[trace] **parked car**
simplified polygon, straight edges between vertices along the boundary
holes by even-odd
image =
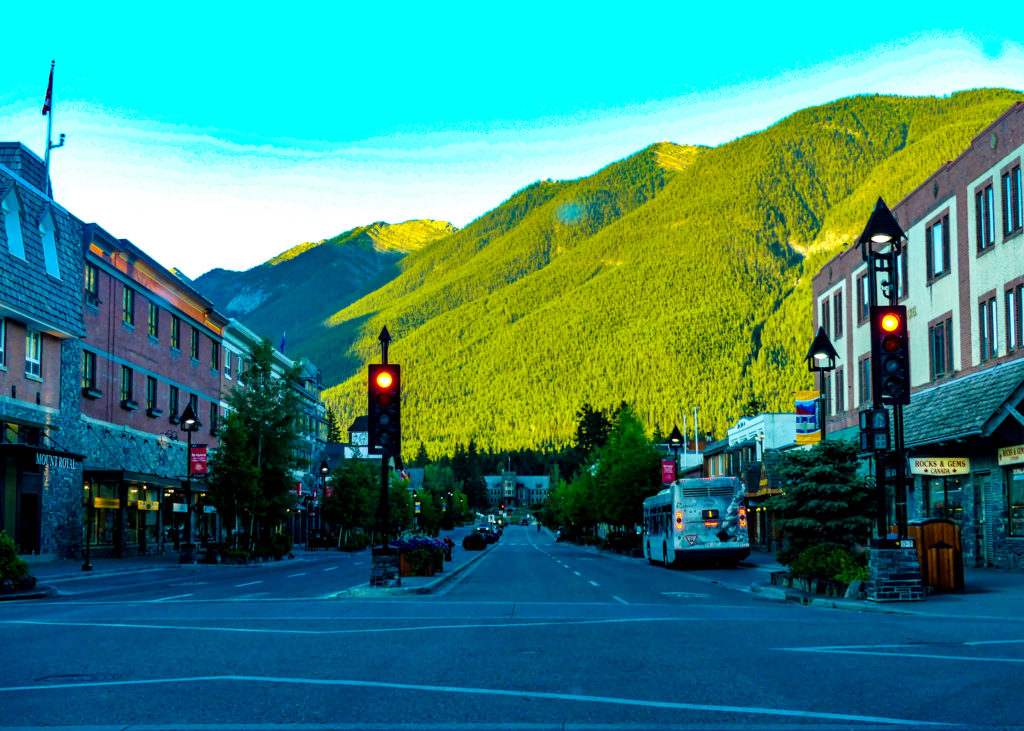
[[[325,529],[319,528],[310,531],[308,538],[308,548],[313,549],[325,548],[326,549],[338,547],[338,536]]]

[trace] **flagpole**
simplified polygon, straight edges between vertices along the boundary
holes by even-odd
[[[47,196],[52,197],[52,187],[50,181],[49,169],[50,163],[50,154],[52,147],[52,123],[53,117],[52,88],[55,60],[52,60],[49,80],[48,91],[45,103],[46,107],[46,116],[48,117],[47,134],[44,161],[44,170]]]

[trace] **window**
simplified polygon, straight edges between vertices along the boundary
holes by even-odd
[[[822,420],[824,423],[824,417],[828,416],[832,413],[831,408],[831,384],[829,379],[826,374],[821,383],[822,416]]]
[[[225,349],[224,356],[224,374],[226,378],[231,379],[232,377],[232,355],[231,351]]]
[[[995,244],[994,223],[994,189],[989,185],[976,193],[975,208],[977,249],[980,253]]]
[[[8,249],[11,254],[25,260],[25,255],[20,216],[20,204],[14,188],[12,187],[7,196],[0,204],[0,214],[4,221]]]
[[[90,263],[86,263],[85,267],[84,282],[84,287],[86,295],[86,300],[92,304],[99,304],[98,290],[99,286],[98,281],[99,274],[98,267],[94,264]]]
[[[122,366],[121,373],[121,387],[120,396],[122,404],[126,404],[133,401],[133,370],[127,366]]]
[[[1007,471],[1007,480],[1009,519],[1008,534],[1011,536],[1024,537],[1024,467],[1017,467]]]
[[[211,370],[218,370],[220,366],[220,345],[218,342],[211,340]]]
[[[124,325],[134,326],[134,291],[128,285],[124,285],[122,309],[123,309],[122,319]]]
[[[195,394],[189,394],[189,402],[191,405],[198,418],[198,408],[199,410],[198,401],[198,396]]]
[[[6,357],[6,318],[0,318],[0,367],[6,368],[7,364]]]
[[[96,386],[96,354],[92,352],[83,350],[82,371],[82,388],[88,390],[95,390]]]
[[[842,291],[836,293],[833,299],[834,338],[840,338],[843,334],[843,318],[842,295]]]
[[[153,410],[157,408],[157,379],[151,376],[147,376],[146,393],[146,409]]]
[[[148,333],[151,338],[158,339],[159,335],[159,309],[155,303],[150,302],[148,306]]]
[[[909,279],[908,268],[908,256],[905,244],[901,249],[899,254],[897,254],[895,266],[896,270],[897,300],[900,300],[907,296]]]
[[[869,279],[866,274],[857,278],[857,304],[858,320],[862,322],[868,319],[870,314],[870,304]]]
[[[181,322],[179,317],[175,315],[172,315],[171,327],[170,344],[171,348],[180,350],[180,338]]]
[[[243,383],[245,364],[245,359],[240,355],[238,356],[237,377],[238,383],[241,384]]]
[[[1002,186],[1003,222],[1004,236],[1007,236],[1019,230],[1024,224],[1024,200],[1022,200],[1021,179],[1021,169],[1019,165],[1002,176]]]
[[[926,229],[926,255],[927,277],[929,282],[948,273],[950,269],[949,242],[949,216],[947,215]]]
[[[210,403],[209,420],[209,427],[211,435],[216,435],[219,427],[218,419],[219,415],[219,405],[216,403]]]
[[[930,368],[932,380],[946,376],[952,369],[952,317],[947,319],[929,328]]]
[[[170,386],[169,391],[168,408],[171,417],[177,417],[179,409],[179,392],[178,388],[174,386]]]
[[[997,304],[995,296],[979,304],[979,330],[980,360],[982,362],[997,357],[998,334],[997,330],[998,316]]]
[[[826,297],[821,304],[821,315],[819,325],[825,330],[826,335],[831,336],[829,301]]]
[[[1024,285],[1017,285],[1017,287],[1006,290],[1005,297],[1006,328],[1007,336],[1007,348],[1008,352],[1024,347],[1022,340],[1022,327],[1024,327],[1024,307],[1022,301],[1024,294]]]
[[[834,386],[835,396],[835,413],[839,414],[845,411],[845,404],[844,373],[843,368],[838,368],[835,372],[835,382]]]
[[[870,355],[860,360],[858,364],[858,377],[859,399],[860,404],[867,404],[871,402],[871,362]]]
[[[48,211],[40,223],[39,228],[44,258],[44,266],[47,274],[58,279],[60,278],[60,270],[57,250],[56,235],[56,228],[50,211]]]
[[[41,374],[42,344],[41,335],[38,331],[28,330],[26,333],[26,375],[34,376],[41,379]]]
[[[191,358],[198,361],[199,357],[199,335],[198,330],[193,327],[191,331],[191,349],[190,347]]]

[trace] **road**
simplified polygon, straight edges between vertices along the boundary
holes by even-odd
[[[491,728],[505,724],[520,728],[832,728],[921,727],[933,723],[1007,728],[1021,723],[1018,699],[1024,652],[1024,623],[838,611],[773,602],[739,590],[753,581],[753,568],[680,572],[553,541],[549,533],[513,525],[499,543],[439,595],[352,599],[343,590],[367,580],[369,556],[325,552],[304,560],[249,567],[212,567],[185,580],[176,571],[88,578],[60,585],[65,595],[48,600],[0,603],[0,727],[77,726],[121,728]]]

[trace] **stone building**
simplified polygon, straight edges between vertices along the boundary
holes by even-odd
[[[908,464],[893,467],[910,472],[909,518],[948,517],[961,525],[965,564],[1008,566],[1024,562],[1024,299],[1024,195],[1021,172],[1024,155],[1024,103],[1017,103],[975,137],[967,150],[938,170],[891,210],[907,236],[894,280],[900,303],[906,306],[910,347],[911,404],[903,408]],[[860,248],[852,247],[829,261],[813,279],[815,327],[823,326],[841,358],[825,389],[827,438],[858,438],[858,411],[871,405],[868,269]]]
[[[492,509],[501,508],[499,506],[528,508],[533,505],[543,503],[547,498],[550,488],[550,476],[522,476],[510,471],[505,471],[500,475],[484,477],[488,492],[488,498]]]
[[[74,555],[80,544],[82,454],[75,437],[79,416],[80,338],[86,333],[81,308],[82,269],[81,222],[44,193],[48,188],[42,160],[19,143],[0,143],[0,463],[0,528],[13,538],[23,554]]]

